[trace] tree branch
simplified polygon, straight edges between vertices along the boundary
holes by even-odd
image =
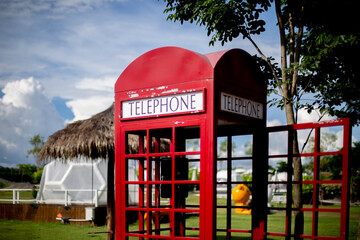
[[[278,77],[276,72],[271,63],[266,57],[258,46],[253,39],[249,36],[251,35],[247,35],[246,38],[251,42],[262,58],[263,58],[270,68],[277,83],[281,82],[280,81]],[[283,91],[281,87],[282,86],[279,86],[279,90],[283,96]]]

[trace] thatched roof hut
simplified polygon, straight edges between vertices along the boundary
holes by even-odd
[[[95,159],[99,158],[108,159],[109,155],[114,155],[114,103],[109,108],[102,112],[97,114],[86,120],[77,121],[68,125],[63,129],[56,132],[50,136],[43,147],[40,152],[40,158],[44,161],[48,159],[59,159],[66,160],[76,158],[80,156],[84,156],[91,159]]]
[[[107,239],[110,240],[114,238],[114,225],[115,227],[114,216],[114,163],[115,159],[114,155],[115,151],[114,136],[114,102],[109,108],[102,112],[97,114],[86,120],[77,121],[68,125],[63,129],[56,132],[50,136],[40,151],[40,157],[42,161],[49,159],[61,159],[65,161],[83,156],[92,159],[102,158],[108,160],[107,199],[107,212],[108,216],[107,231]]]

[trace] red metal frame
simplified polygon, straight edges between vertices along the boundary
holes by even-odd
[[[311,207],[303,208],[299,209],[304,212],[312,212],[312,231],[311,235],[301,235],[300,238],[311,239],[348,239],[349,196],[349,177],[348,172],[349,166],[348,161],[350,145],[351,129],[350,131],[349,119],[336,119],[338,120],[324,121],[317,123],[311,123],[297,124],[290,126],[272,127],[268,128],[268,132],[288,132],[288,154],[278,155],[272,155],[268,158],[275,158],[286,157],[291,164],[293,155],[292,152],[292,138],[293,130],[300,131],[298,130],[310,129],[314,130],[314,151],[310,153],[301,153],[299,157],[313,157],[314,161],[314,174],[313,179],[299,182],[292,181],[292,165],[288,163],[288,179],[284,182],[269,182],[269,184],[275,183],[280,184],[287,184],[287,200],[286,207],[282,208],[268,208],[274,210],[286,210],[285,231],[284,233],[267,232],[267,235],[272,236],[282,236],[288,239],[295,236],[291,232],[291,227],[292,223],[291,219],[292,205],[292,194],[288,194],[292,192],[292,184],[309,184],[313,186],[313,201]],[[343,126],[343,148],[337,151],[321,152],[320,147],[320,128],[333,127],[335,126]],[[320,180],[319,161],[320,156],[328,156],[331,155],[342,155],[342,178],[338,180]],[[342,188],[341,195],[341,205],[340,209],[319,207],[319,184],[341,184]],[[320,236],[318,233],[319,212],[336,212],[340,214],[340,231],[338,236]]]

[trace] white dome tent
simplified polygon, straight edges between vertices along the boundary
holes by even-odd
[[[37,196],[37,200],[39,203],[52,204],[62,204],[66,205],[77,204],[82,204],[100,206],[106,206],[107,202],[107,161],[102,159],[90,161],[84,158],[68,161],[55,160],[48,163],[44,168],[44,169],[40,184],[40,188]],[[138,193],[136,189],[131,189],[129,199],[129,204],[134,203],[132,199],[138,199],[136,195]],[[129,177],[130,180],[136,180],[137,178],[135,171],[129,171],[130,176]]]
[[[75,161],[52,161],[45,166],[40,184],[40,188],[37,197],[37,201],[41,203],[52,204],[83,204],[106,205],[107,165],[105,160],[86,161],[85,159],[80,159]]]

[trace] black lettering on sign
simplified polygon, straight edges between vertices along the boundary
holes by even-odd
[[[263,119],[263,105],[260,103],[229,94],[221,92],[220,100],[221,100],[220,106],[221,110],[228,112],[232,112],[233,113],[250,117],[259,119]]]
[[[204,110],[203,95],[203,91],[197,91],[199,92],[184,93],[173,95],[163,96],[151,98],[131,100],[122,102],[122,118],[127,118],[147,116],[166,114],[171,114],[185,112],[189,112],[200,111]]]

